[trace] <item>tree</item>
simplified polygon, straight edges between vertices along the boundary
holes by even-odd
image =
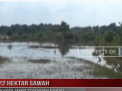
[[[28,39],[29,36],[26,34],[22,34],[21,38],[24,39]]]
[[[116,23],[110,23],[112,24],[108,25],[107,30],[112,31],[116,31],[117,27],[116,29]]]
[[[8,29],[8,31],[6,33],[7,36],[11,37],[13,35],[13,31],[12,33],[11,29]]]
[[[69,31],[69,26],[66,22],[62,21],[60,25],[60,30],[61,32],[65,32]]]
[[[105,37],[105,41],[108,42],[116,41],[115,40],[116,33],[111,31],[107,33]]]
[[[122,30],[122,22],[118,22],[120,26],[119,29],[121,33]]]
[[[64,38],[67,39],[73,39],[74,37],[75,36],[71,33],[64,33]]]
[[[21,36],[22,35],[22,31],[18,31],[18,36]]]

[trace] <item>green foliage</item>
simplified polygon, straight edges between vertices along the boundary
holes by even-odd
[[[64,31],[63,35],[66,40],[73,39],[74,37],[75,36],[71,33],[66,33],[68,32],[65,33]]]
[[[8,29],[6,33],[6,35],[10,37],[10,36],[14,35],[13,34],[11,29]]]
[[[111,42],[115,40],[116,33],[114,32],[110,32],[112,31],[108,32],[105,36],[105,41],[107,42]]]
[[[92,26],[80,27],[75,27],[69,28],[69,24],[68,26],[67,22],[62,21],[60,25],[44,24],[42,23],[38,25],[33,24],[28,26],[29,25],[18,25],[20,24],[11,25],[10,27],[4,26],[0,26],[0,32],[1,36],[4,36],[5,34],[11,38],[11,39],[15,40],[22,39],[22,40],[26,39],[42,41],[63,41],[63,42],[68,40],[69,41],[77,41],[79,43],[80,41],[80,44],[84,42],[85,43],[91,43],[97,46],[100,45],[104,45],[102,46],[109,45],[121,45],[122,43],[122,23],[119,22],[120,26],[116,26],[116,24],[114,23],[112,23],[107,26],[96,26],[90,27]],[[6,39],[7,41],[7,36]]]
[[[22,34],[21,38],[24,39],[28,39],[30,37],[26,34]]]
[[[22,31],[18,31],[18,36],[22,36]]]
[[[67,25],[67,23],[63,21],[62,21],[60,25],[60,30],[61,32],[65,32],[69,31],[69,25]]]
[[[11,39],[15,40],[13,39],[18,39],[19,36],[16,34],[14,34],[11,38]]]
[[[40,38],[44,35],[42,33],[38,33],[34,35],[38,38]]]

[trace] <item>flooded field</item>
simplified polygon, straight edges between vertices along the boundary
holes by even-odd
[[[76,45],[58,44],[48,43],[44,43],[30,42],[29,44],[26,42],[14,42],[12,43],[0,43],[0,79],[46,79],[94,79],[94,78],[98,79],[100,78],[104,79],[109,78],[122,78],[122,74],[121,66],[122,62],[115,59],[105,59],[101,57],[102,61],[98,61],[98,58],[92,55],[94,49],[84,48],[86,49],[79,49]],[[81,54],[81,50],[90,50],[91,53],[88,55]]]

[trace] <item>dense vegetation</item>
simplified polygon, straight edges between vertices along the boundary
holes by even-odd
[[[106,26],[96,26],[90,27],[92,26],[82,27],[74,27],[70,28],[68,24],[66,22],[62,21],[60,25],[44,24],[42,23],[38,25],[33,24],[28,26],[29,25],[21,25],[17,24],[9,26],[0,26],[0,30],[1,40],[17,40],[21,41],[25,40],[34,41],[62,41],[79,42],[91,42],[95,45],[121,45],[122,43],[122,27],[122,23],[119,22],[120,26],[116,26],[116,24],[114,23],[112,23]]]

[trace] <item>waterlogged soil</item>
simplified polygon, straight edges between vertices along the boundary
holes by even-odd
[[[62,57],[62,53],[65,53],[63,52],[61,53],[62,50],[57,48],[58,47],[57,45],[45,43],[46,44],[34,43],[30,43],[29,45],[33,46],[52,46],[49,48],[39,48],[41,47],[31,48],[29,47],[27,43],[20,43],[14,42],[16,43],[1,43],[0,46],[0,79],[95,79],[103,79],[112,78],[110,79],[117,78],[122,78],[122,76],[121,72],[115,71],[112,67],[113,64],[106,64],[108,63],[104,60],[103,59],[101,63],[97,63],[98,58],[97,60],[95,57],[88,58],[90,57],[84,57],[84,55],[80,55],[80,58],[78,55],[79,52],[77,48],[69,49]],[[56,49],[56,53],[55,55],[55,51]],[[92,55],[92,54],[93,53],[89,54]]]

